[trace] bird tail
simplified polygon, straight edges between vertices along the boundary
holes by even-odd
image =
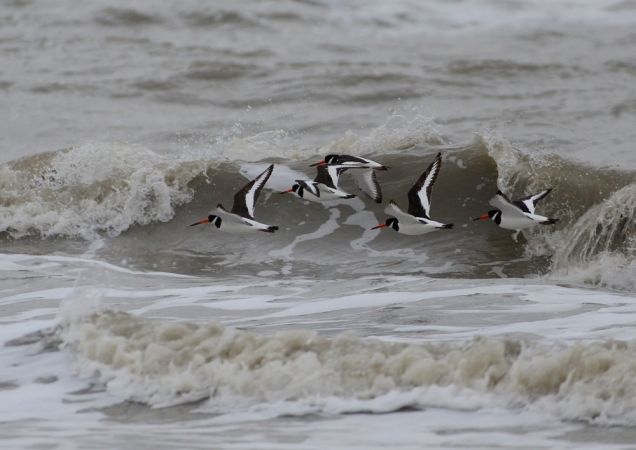
[[[349,199],[357,197],[355,196],[357,195],[350,194],[348,195],[347,195],[341,198],[345,199]]]
[[[449,229],[453,228],[454,224],[450,223],[451,224],[444,224],[439,228],[444,229]]]
[[[267,226],[269,227],[260,231],[262,231],[272,233],[279,229],[279,227],[277,226]]]
[[[540,222],[543,225],[551,225],[556,223],[560,220],[557,218],[548,218],[547,220]]]

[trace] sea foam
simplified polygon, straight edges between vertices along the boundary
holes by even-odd
[[[121,397],[158,407],[205,399],[212,408],[231,410],[233,404],[243,408],[263,403],[296,402],[311,406],[310,411],[322,410],[336,412],[381,411],[393,408],[433,406],[478,409],[496,406],[517,409],[537,409],[564,419],[610,424],[636,424],[636,344],[632,342],[608,341],[567,344],[502,338],[476,338],[466,342],[396,343],[357,337],[348,332],[329,339],[307,330],[282,331],[269,335],[239,330],[214,323],[165,322],[139,318],[127,313],[104,310],[79,317],[72,315],[62,323],[59,333],[65,343],[74,353],[78,370],[83,376],[93,376]]]

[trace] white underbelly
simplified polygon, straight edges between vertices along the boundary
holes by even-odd
[[[253,225],[240,221],[242,222],[238,222],[222,223],[220,230],[227,233],[240,235],[243,234],[252,234],[257,232],[261,232],[269,228],[269,225],[263,224],[259,222],[253,221]]]
[[[505,229],[514,230],[519,230],[529,228],[535,226],[540,223],[536,221],[524,216],[514,217],[508,217],[504,216],[501,220],[500,227]]]
[[[429,233],[434,231],[438,229],[438,228],[424,224],[420,223],[411,223],[405,224],[399,223],[399,228],[398,232],[402,234],[409,235],[421,235]]]
[[[242,224],[232,224],[232,226],[227,226],[225,227],[221,226],[221,231],[231,234],[251,234],[259,231],[259,229],[255,227]]]

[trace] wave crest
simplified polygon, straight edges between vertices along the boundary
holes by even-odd
[[[471,408],[499,406],[545,410],[562,418],[603,423],[636,424],[636,347],[635,343],[615,342],[579,343],[572,345],[531,342],[509,339],[479,338],[465,343],[447,342],[408,344],[362,339],[348,333],[329,339],[310,331],[282,331],[269,336],[224,327],[218,324],[169,323],[138,318],[123,312],[103,311],[63,322],[60,333],[65,343],[73,349],[79,371],[85,375],[95,376],[111,390],[131,400],[159,407],[208,398],[212,407],[232,409],[231,404],[251,405],[266,402],[295,401],[326,409],[330,399],[337,399],[347,412],[367,411],[385,398],[400,395],[402,399],[398,404],[391,402],[393,408],[434,406],[457,407],[457,395],[471,396]]]
[[[477,136],[474,146],[485,150],[497,165],[497,185],[510,196],[518,197],[552,187],[555,191],[541,203],[541,209],[562,220],[557,227],[538,227],[523,232],[527,240],[526,251],[527,255],[549,255],[553,257],[549,276],[578,283],[598,285],[628,291],[636,289],[636,185],[633,181],[633,174],[614,170],[592,169],[561,158],[555,155],[530,156],[521,152],[505,139],[490,133]]]
[[[605,286],[617,289],[636,290],[636,184],[631,184],[613,193],[609,199],[591,208],[574,223],[567,231],[553,258],[553,273],[581,282]]]
[[[79,237],[87,239],[95,238],[101,233],[115,236],[135,224],[143,225],[156,221],[167,221],[173,217],[175,206],[190,201],[192,194],[187,185],[193,178],[205,172],[206,166],[202,162],[173,160],[162,156],[142,147],[133,145],[91,143],[75,148],[28,157],[0,166],[0,230],[15,238],[33,235],[45,237],[56,236]]]

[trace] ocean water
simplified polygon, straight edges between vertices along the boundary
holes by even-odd
[[[636,1],[584,1],[286,1],[42,2],[14,0],[0,4],[0,441],[6,449],[325,449],[476,449],[636,449]],[[456,226],[420,237],[369,229],[385,220],[384,206],[371,202],[345,173],[342,186],[357,198],[317,205],[279,194],[298,178],[314,177],[310,164],[333,152],[366,156],[391,167],[378,175],[385,199],[407,206],[406,192],[439,151],[444,159],[431,201],[433,217]],[[190,224],[222,203],[229,208],[235,191],[273,162],[274,172],[256,205],[256,219],[281,227],[275,234],[233,236]],[[527,230],[515,242],[511,232],[469,218],[485,213],[497,188],[516,198],[550,187],[554,190],[537,208],[559,224]]]

